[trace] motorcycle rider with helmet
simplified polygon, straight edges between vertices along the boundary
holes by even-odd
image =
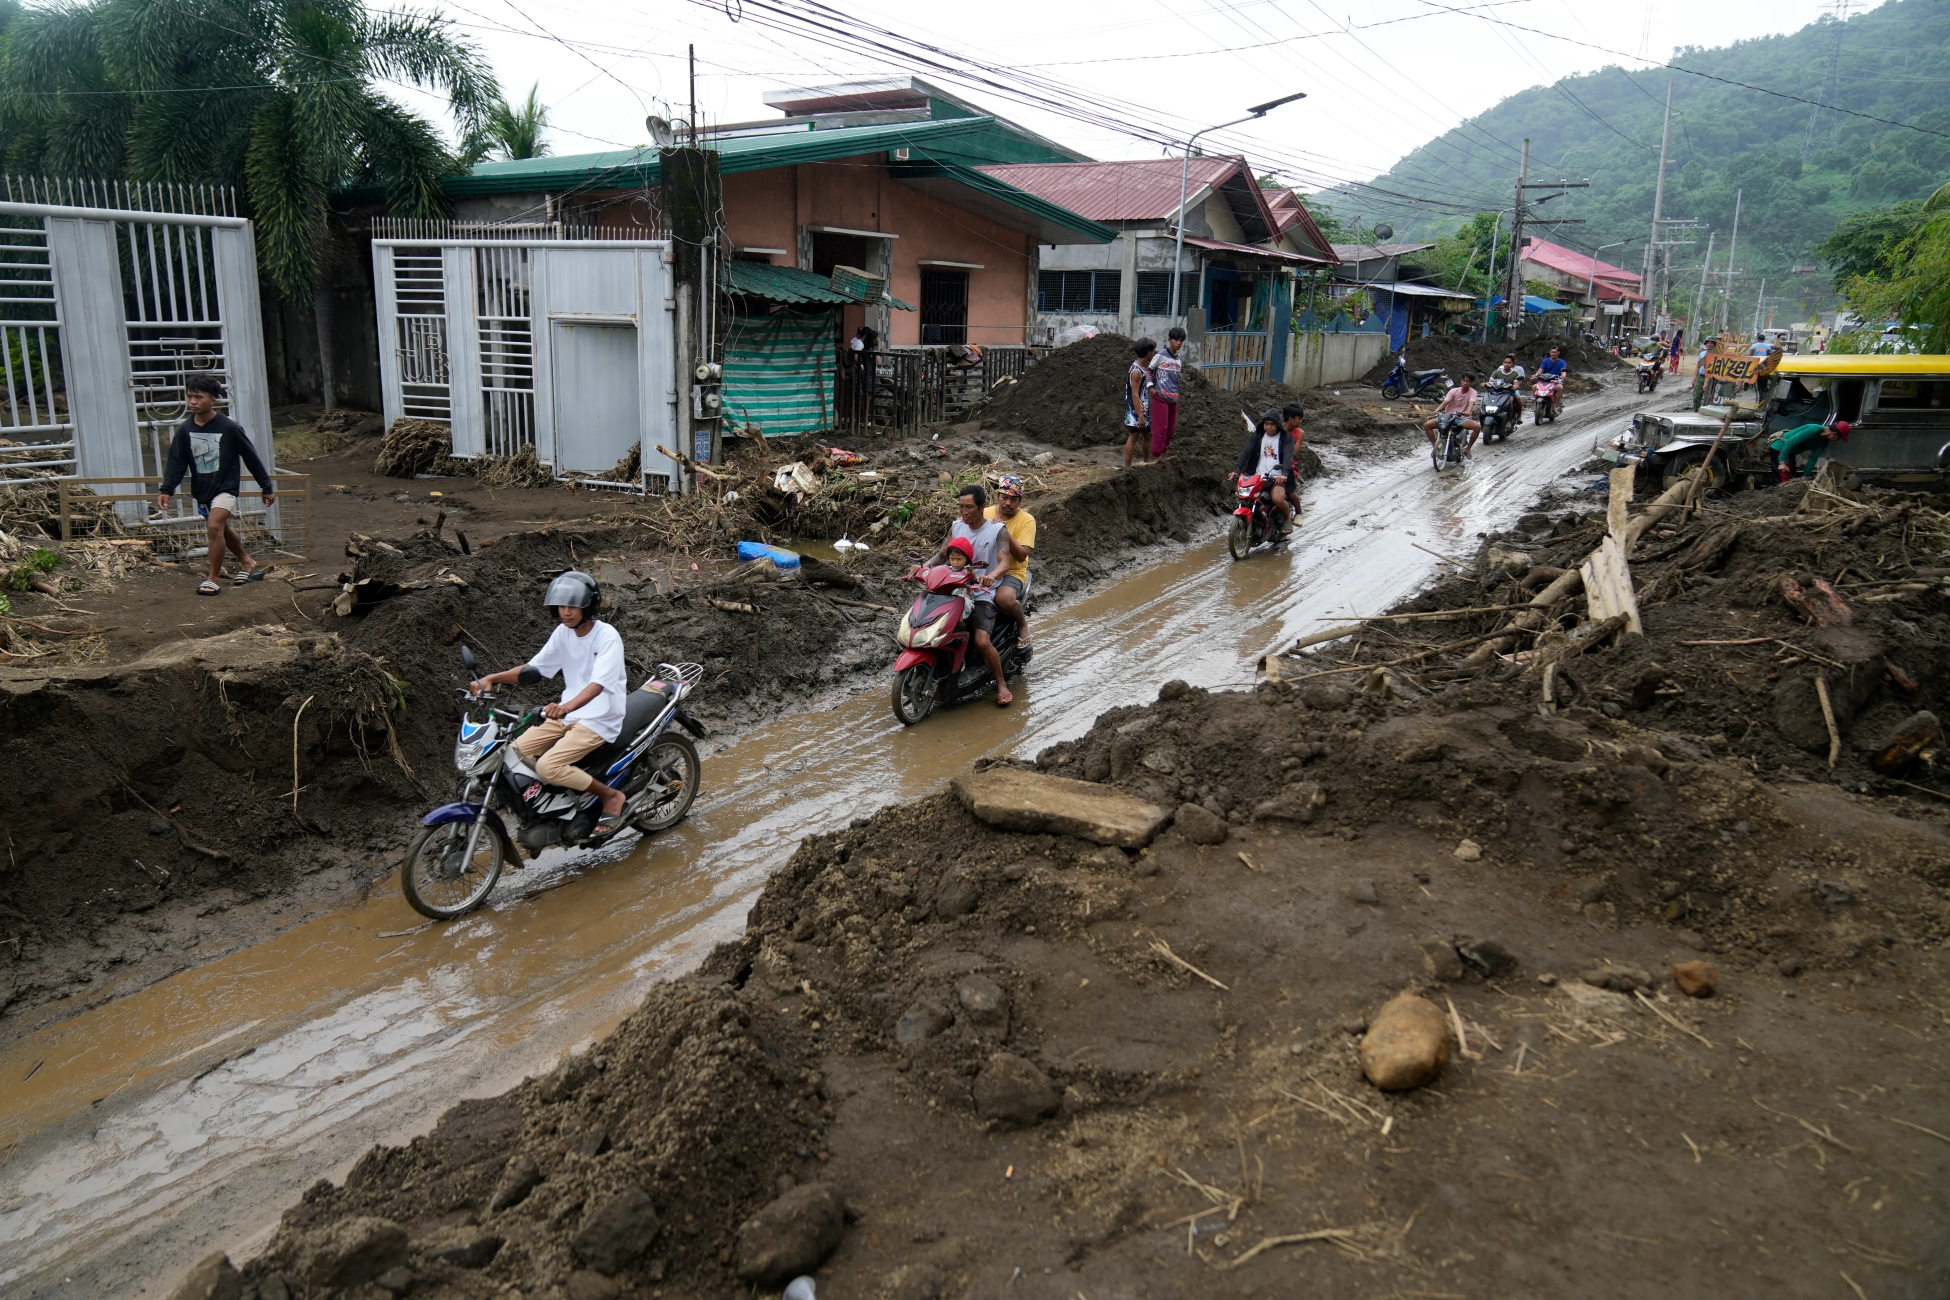
[[[545,720],[527,729],[513,743],[514,749],[532,762],[537,773],[549,784],[598,795],[603,816],[597,831],[614,831],[626,801],[625,795],[576,766],[578,761],[619,735],[626,713],[628,696],[623,643],[617,630],[598,619],[602,601],[597,583],[589,574],[569,569],[553,579],[543,600],[560,621],[540,651],[525,665],[487,675],[469,684],[474,693],[518,681],[525,668],[533,668],[544,677],[563,676],[563,699],[542,709]]]
[[[1263,479],[1263,490],[1279,509],[1282,525],[1289,528],[1295,512],[1294,502],[1290,499],[1289,488],[1295,481],[1293,464],[1297,437],[1287,429],[1284,412],[1279,408],[1268,408],[1263,414],[1257,427],[1250,426],[1246,439],[1235,464],[1232,481],[1257,474]]]

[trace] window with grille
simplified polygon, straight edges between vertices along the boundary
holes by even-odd
[[[1045,270],[1039,273],[1038,292],[1038,310],[1048,312],[1116,314],[1121,309],[1121,273],[1114,270],[1055,271]]]
[[[1166,271],[1139,271],[1136,278],[1137,316],[1162,316],[1171,314],[1171,273]],[[1198,273],[1185,271],[1181,276],[1180,296],[1178,310],[1182,314],[1198,304]]]

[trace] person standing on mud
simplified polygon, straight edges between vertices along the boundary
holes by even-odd
[[[1026,649],[1032,648],[1026,616],[1026,602],[1029,580],[1028,560],[1036,545],[1037,527],[1034,516],[1022,508],[1023,480],[1020,475],[1003,475],[998,485],[996,505],[987,507],[984,514],[985,519],[1001,522],[1012,540],[1015,554],[1006,572],[997,581],[995,591],[998,610],[1013,619],[1017,625],[1019,644]]]
[[[198,586],[199,595],[220,595],[219,579],[226,550],[235,554],[240,567],[233,581],[240,585],[263,578],[263,570],[246,549],[232,519],[240,507],[241,478],[240,465],[250,469],[267,508],[275,503],[275,492],[268,473],[242,426],[215,410],[215,403],[223,397],[222,385],[213,375],[193,374],[185,380],[185,406],[190,416],[179,426],[171,442],[157,500],[158,511],[165,511],[186,473],[190,476],[192,497],[208,524],[208,578]]]
[[[1127,370],[1125,425],[1128,431],[1124,452],[1124,469],[1129,470],[1143,438],[1148,452],[1152,382],[1150,366],[1157,350],[1154,340],[1142,337],[1134,346],[1135,359]]]
[[[1183,362],[1180,355],[1187,337],[1185,329],[1174,325],[1168,333],[1165,349],[1157,354],[1150,367],[1152,383],[1150,453],[1154,460],[1164,457],[1176,433],[1179,421]]]

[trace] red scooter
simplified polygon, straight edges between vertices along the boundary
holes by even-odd
[[[978,577],[970,570],[956,570],[944,564],[915,570],[906,576],[924,588],[900,623],[894,638],[903,650],[895,662],[891,702],[896,718],[905,725],[917,724],[941,706],[986,694],[994,679],[980,653],[971,653],[974,631],[966,626]],[[1031,659],[1032,648],[1020,646],[1015,621],[999,614],[992,641],[1007,677],[1015,678]]]
[[[1540,425],[1548,420],[1553,422],[1561,412],[1561,380],[1539,378],[1533,388],[1534,408],[1534,423]]]
[[[1264,478],[1258,474],[1238,478],[1235,491],[1236,503],[1228,535],[1228,548],[1235,561],[1244,560],[1254,547],[1269,541],[1276,545],[1287,540],[1291,527],[1284,513],[1265,489]]]

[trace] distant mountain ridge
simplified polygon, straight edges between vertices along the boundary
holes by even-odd
[[[1844,217],[1863,209],[1925,196],[1950,177],[1950,5],[1940,0],[1892,0],[1843,24],[1833,88],[1823,93],[1837,45],[1837,25],[1828,17],[1788,35],[1762,37],[1719,48],[1686,47],[1672,63],[1722,80],[1660,68],[1635,73],[1614,67],[1520,92],[1414,151],[1370,184],[1393,198],[1353,185],[1317,194],[1343,223],[1365,228],[1384,220],[1394,225],[1397,240],[1452,234],[1470,212],[1510,207],[1522,139],[1531,140],[1533,180],[1588,178],[1592,185],[1551,202],[1550,216],[1586,218],[1587,225],[1539,230],[1546,238],[1588,251],[1625,239],[1639,242],[1607,251],[1604,259],[1638,268],[1651,217],[1667,82],[1674,83],[1673,120],[1664,215],[1700,219],[1696,245],[1674,250],[1675,306],[1697,280],[1710,229],[1716,231],[1715,270],[1723,269],[1737,191],[1742,191],[1737,294],[1750,314],[1760,284],[1790,312],[1831,304],[1835,294],[1814,250]],[[1870,117],[1820,110],[1809,144],[1810,106],[1730,83],[1742,83],[1826,102]],[[1546,53],[1553,42],[1527,37],[1532,48]],[[1926,129],[1907,130],[1872,118]]]

